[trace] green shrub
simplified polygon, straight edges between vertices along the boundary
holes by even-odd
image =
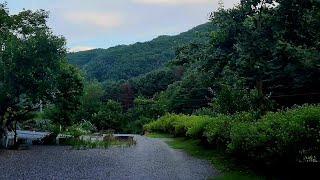
[[[123,127],[123,132],[126,133],[141,134],[143,131],[143,127],[144,125],[149,123],[153,121],[153,119],[145,117],[141,116],[143,117],[139,117],[136,121],[131,121],[131,122],[129,121],[127,125],[126,125],[124,129]]]
[[[199,139],[203,138],[203,133],[206,126],[211,120],[212,119],[208,116],[191,116],[189,121],[187,125],[186,124],[187,130],[186,135],[189,137],[193,138],[197,138]]]
[[[256,152],[259,147],[263,147],[265,141],[264,141],[257,127],[256,127],[254,123],[239,123],[235,126],[232,126],[230,130],[230,139],[231,141],[229,145],[228,143],[228,150],[234,154],[241,155],[249,152],[249,150],[253,150],[253,147],[256,147]],[[262,144],[258,145],[260,141],[261,143]],[[258,140],[260,138],[262,138],[262,139]]]
[[[171,125],[171,114],[166,114],[166,115],[157,120],[150,123],[144,126],[144,130],[150,132],[159,132],[168,133],[173,131],[173,127]]]
[[[88,121],[85,121],[78,126],[85,131],[89,132],[93,132],[97,131],[97,129],[92,123]]]
[[[212,145],[218,148],[226,149],[230,153],[237,157],[240,157],[260,162],[264,164],[271,165],[282,163],[294,164],[298,161],[304,161],[307,159],[320,160],[320,106],[310,105],[292,108],[285,111],[275,112],[270,112],[265,115],[261,119],[257,119],[257,115],[254,113],[245,112],[233,115],[219,115],[215,117],[203,116],[193,116],[169,114],[155,121],[144,126],[145,130],[151,132],[160,132],[169,133],[178,136],[186,136],[199,139],[204,138]]]
[[[185,136],[186,136],[187,128],[187,126],[190,120],[190,116],[184,115],[174,115],[172,116],[171,117],[171,125],[173,128],[173,132],[171,132],[173,135],[182,137]]]
[[[159,119],[159,120],[152,122],[144,126],[144,130],[150,132],[159,132],[168,133],[172,134],[176,136],[188,136],[194,138],[201,138],[202,136],[203,130],[210,118],[207,116],[191,116],[185,115],[167,114]]]
[[[284,111],[266,114],[261,120],[255,123],[240,123],[232,127],[230,135],[231,142],[228,146],[229,151],[234,154],[248,156],[251,160],[263,162],[265,164],[273,164],[282,163],[293,164],[298,161],[302,161],[306,158],[320,159],[320,106],[310,106],[306,106],[298,107]]]
[[[228,114],[235,114],[241,112],[255,111],[260,114],[261,114],[266,111],[273,109],[274,104],[269,98],[259,95],[258,91],[257,89],[253,89],[249,91],[244,89],[241,84],[240,87],[236,87],[225,85],[223,85],[217,94],[216,98],[214,98],[212,103],[212,107],[217,113]]]
[[[168,114],[155,121],[150,123],[144,126],[144,130],[150,132],[161,132],[168,133],[172,134],[176,136],[185,136],[186,130],[187,132],[186,125],[189,119],[187,115],[180,115],[172,114]]]
[[[217,114],[212,107],[203,107],[205,108],[198,109],[195,111],[194,111],[193,115],[200,116],[208,116],[213,117],[217,116]]]
[[[67,128],[65,133],[66,134],[71,135],[76,138],[77,138],[83,135],[89,134],[95,130],[95,127],[89,122],[86,121],[80,124],[76,124]]]
[[[246,123],[256,122],[259,118],[258,113],[254,112],[240,112],[242,113],[238,113],[232,116],[234,122],[248,122]]]
[[[94,114],[92,118],[92,122],[98,129],[99,130],[114,130],[117,132],[121,131],[123,127],[127,124],[127,121],[123,113],[123,109],[120,103],[119,103],[115,101],[109,100],[101,106],[100,107],[99,111],[95,114]]]
[[[250,105],[252,105],[250,97],[250,93],[249,93],[245,90],[240,90],[237,88],[232,87],[228,86],[223,86],[217,95],[217,96],[213,101],[213,109],[215,109],[218,113],[229,114],[234,114],[238,112],[247,111],[251,110],[252,106]]]
[[[233,120],[231,116],[223,115],[219,115],[219,116],[212,118],[208,124],[206,126],[203,133],[209,143],[210,144],[219,147],[226,147],[230,140],[230,131]]]

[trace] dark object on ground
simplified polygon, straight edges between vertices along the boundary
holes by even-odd
[[[57,135],[53,133],[50,134],[42,139],[33,141],[33,143],[32,141],[33,145],[55,145],[56,143],[56,139]]]

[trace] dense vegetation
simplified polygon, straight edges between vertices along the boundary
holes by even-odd
[[[124,120],[128,126],[125,131],[141,132],[143,124],[168,112],[174,113],[197,114],[203,114],[213,116],[217,114],[235,114],[239,112],[253,112],[258,119],[267,112],[297,104],[312,103],[318,103],[320,96],[318,84],[319,80],[319,34],[317,30],[319,26],[318,17],[318,3],[313,1],[303,5],[295,1],[289,3],[280,1],[273,2],[255,1],[243,2],[233,9],[221,10],[212,14],[211,19],[212,29],[205,33],[210,41],[194,42],[178,48],[175,56],[165,67],[140,76],[126,80],[104,82],[102,86],[105,91],[101,99],[105,102],[112,100],[120,103],[124,109]],[[154,111],[155,106],[158,110]]]
[[[75,122],[90,121],[100,130],[113,129],[120,132],[142,132],[143,125],[167,113],[179,113],[215,116],[219,114],[236,114],[240,112],[252,112],[257,120],[268,112],[298,104],[311,103],[318,103],[320,98],[319,81],[319,34],[317,30],[320,26],[317,19],[319,15],[317,2],[311,1],[307,3],[276,1],[242,1],[238,6],[226,10],[222,8],[217,12],[213,13],[209,23],[197,27],[192,30],[174,37],[161,37],[149,42],[117,47],[104,50],[100,49],[89,51],[69,54],[69,61],[84,69],[89,78],[82,96],[78,110],[73,112],[71,116]],[[149,69],[149,55],[156,57],[159,52],[166,52],[168,50],[173,54],[160,65]],[[121,74],[139,70],[144,69],[140,73],[123,76]],[[91,68],[99,71],[99,75],[93,75]],[[114,58],[115,65],[108,60],[109,56]],[[101,66],[103,71],[98,70]]]
[[[83,79],[78,70],[66,62],[66,55],[65,40],[64,38],[53,35],[46,23],[48,15],[45,11],[23,11],[15,15],[10,15],[4,4],[0,4],[0,101],[0,139],[5,131],[12,131],[16,132],[17,126],[21,123],[32,118],[42,105],[52,104],[56,106],[56,113],[60,115],[57,123],[64,125],[72,124],[72,120],[68,115],[72,112],[77,108],[78,100],[82,92],[82,84]]]
[[[187,32],[185,32],[175,36],[161,36],[151,41],[142,43],[138,43],[131,45],[122,45],[107,49],[98,49],[87,51],[72,53],[68,54],[68,59],[70,63],[78,66],[86,72],[87,78],[92,80],[95,79],[101,82],[108,81],[127,80],[134,77],[145,74],[162,67],[168,62],[174,58],[176,48],[177,48],[191,42],[203,43],[210,40],[208,34],[213,27],[212,23],[208,23],[199,26]]]
[[[246,161],[249,159],[255,162],[255,165],[275,166],[279,167],[279,165],[293,166],[298,162],[310,162],[319,160],[319,139],[320,117],[320,106],[305,106],[298,107],[284,111],[274,112],[269,112],[258,120],[250,113],[242,113],[234,115],[225,115],[221,114],[213,117],[207,116],[195,116],[167,114],[158,120],[148,124],[144,127],[146,131],[151,132],[169,133],[179,137],[188,137],[194,139],[200,139],[215,148],[217,148]]]
[[[318,162],[319,156],[318,140],[320,127],[319,110],[319,105],[307,105],[290,109],[285,108],[299,104],[310,103],[319,103],[319,84],[320,63],[319,28],[320,2],[311,0],[303,1],[294,0],[290,1],[280,0],[270,1],[255,0],[251,1],[242,1],[237,7],[213,13],[211,19],[218,29],[212,32],[212,41],[204,47],[192,44],[179,51],[176,58],[170,65],[184,67],[185,72],[181,80],[175,82],[166,90],[155,96],[159,103],[166,107],[166,112],[190,114],[196,114],[191,116],[170,114],[164,116],[158,120],[145,125],[145,130],[153,132],[164,132],[179,136],[186,136],[191,138],[200,139],[212,147],[226,152],[237,158],[252,162],[256,165],[279,167],[274,165],[287,165],[281,167],[290,167],[307,163]],[[282,111],[278,109],[286,109]]]
[[[46,25],[47,14],[42,11],[35,12],[25,11],[11,17],[5,7],[1,5],[0,98],[0,126],[2,131],[28,119],[36,119],[36,128],[59,132],[59,125],[77,135],[84,129],[91,131],[113,130],[119,132],[141,133],[145,131],[170,133],[176,136],[184,136],[194,139],[199,139],[211,147],[225,152],[239,159],[244,159],[266,166],[278,164],[294,165],[301,162],[319,162],[319,153],[320,109],[318,104],[320,99],[320,16],[320,2],[312,0],[245,0],[232,9],[221,9],[211,15],[210,22],[185,33],[173,37],[163,36],[149,42],[111,48],[106,50],[101,49],[69,54],[68,60],[82,69],[87,76],[85,80],[76,68],[66,63],[65,42],[63,38],[54,36]],[[46,111],[42,114],[36,113],[39,105],[44,105]],[[35,113],[38,117],[32,118]]]

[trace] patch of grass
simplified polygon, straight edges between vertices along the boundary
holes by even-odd
[[[146,135],[147,137],[152,138],[174,138],[174,136],[169,134],[155,133],[150,133]]]
[[[79,150],[84,149],[103,148],[109,148],[111,144],[110,143],[109,141],[94,142],[78,140],[73,139],[66,143],[66,144],[71,146],[75,149]]]
[[[175,138],[171,135],[163,134],[158,134],[155,133],[147,135],[147,137],[154,138],[166,138],[165,142],[174,149],[182,150],[190,155],[200,159],[204,159],[209,161],[213,166],[216,169],[221,173],[221,176],[211,179],[226,180],[237,179],[242,180],[251,179],[255,180],[266,179],[256,175],[248,169],[246,167],[242,167],[237,165],[238,163],[230,157],[223,153],[217,150],[207,148],[201,144],[200,140],[197,140],[185,138]]]
[[[114,139],[106,141],[86,141],[75,139],[73,139],[66,142],[65,145],[69,145],[73,147],[74,149],[79,150],[87,149],[102,148],[117,147],[129,147],[135,144],[135,142],[134,141],[130,141]]]
[[[224,173],[223,175],[213,178],[213,180],[263,180],[267,178],[257,176],[255,175],[251,175],[246,173],[236,172],[230,172],[228,173]]]
[[[166,142],[169,146],[175,149],[179,149],[182,150],[191,155],[198,158],[203,159],[209,160],[215,167],[221,171],[228,171],[230,162],[222,155],[218,152],[214,150],[205,148],[205,147],[199,145],[200,141],[201,140],[197,140],[182,138],[174,138],[171,140]]]

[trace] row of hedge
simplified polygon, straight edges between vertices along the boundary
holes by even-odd
[[[256,119],[254,115],[250,113],[243,113],[232,116],[224,115],[219,115],[215,117],[203,116],[195,116],[168,114],[156,121],[150,123],[144,126],[145,131],[152,132],[160,132],[173,134],[176,136],[186,136],[191,138],[204,139],[213,147],[221,149],[235,156],[247,159],[267,165],[282,164],[294,164],[298,162],[304,162],[308,161],[313,162],[320,160],[320,105],[304,105],[306,106],[292,108],[285,111],[273,112],[268,113],[260,119]]]

